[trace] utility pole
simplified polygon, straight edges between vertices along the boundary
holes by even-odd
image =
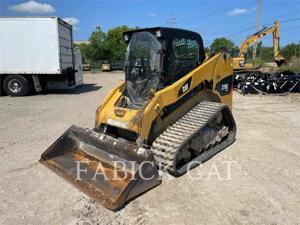
[[[171,15],[168,20],[167,22],[168,26],[173,27],[174,27],[174,26],[176,23],[176,18],[172,15]]]
[[[258,0],[257,14],[256,21],[256,31],[258,32],[260,29],[260,24],[261,8],[261,0]],[[253,55],[252,57],[255,61],[256,57],[257,43],[257,42],[256,42],[253,47]]]
[[[300,41],[298,41],[298,46],[295,47],[298,49],[298,57],[300,57]]]

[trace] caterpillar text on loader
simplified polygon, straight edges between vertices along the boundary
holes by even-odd
[[[164,170],[175,176],[180,176],[200,163],[204,162],[234,142],[236,134],[236,126],[231,112],[232,100],[232,81],[233,77],[232,58],[226,53],[218,53],[205,60],[202,38],[199,34],[189,31],[180,29],[156,27],[131,31],[124,33],[124,38],[128,45],[125,62],[125,81],[110,92],[96,111],[95,127],[94,131],[76,126],[71,127],[53,144],[42,154],[40,162],[70,182],[89,196],[97,200],[106,207],[112,210],[119,210],[125,203],[161,183],[157,167]]]

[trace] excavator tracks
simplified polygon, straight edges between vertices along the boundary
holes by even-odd
[[[236,129],[236,125],[230,110],[226,105],[214,102],[203,101],[197,105],[175,123],[167,128],[152,144],[151,148],[156,164],[174,176],[180,176],[187,172],[188,169],[191,169],[201,163],[206,161],[235,141]],[[218,126],[222,128],[217,130],[216,135],[212,138],[201,138],[210,127]],[[178,166],[179,157],[184,157],[185,153],[187,155],[184,164],[180,166]],[[200,149],[191,150],[193,143],[199,141],[200,139]]]

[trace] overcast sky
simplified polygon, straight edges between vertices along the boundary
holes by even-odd
[[[214,38],[221,37],[227,37],[232,40],[238,45],[249,35],[255,32],[255,26],[257,10],[257,0],[170,0],[60,0],[38,0],[34,1],[14,0],[0,0],[0,16],[58,16],[63,18],[74,26],[74,34],[75,40],[87,40],[91,33],[95,28],[99,24],[104,31],[116,26],[123,25],[144,27],[161,26],[171,26],[188,29],[198,32],[202,35],[206,45],[212,42]],[[300,0],[262,0],[261,25],[271,25],[277,19],[281,22],[281,44],[282,46],[288,43],[300,41]],[[272,38],[269,36],[263,39],[263,43],[268,46],[272,44]]]

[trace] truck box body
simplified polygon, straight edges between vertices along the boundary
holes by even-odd
[[[50,17],[46,18],[0,18],[0,28],[1,32],[0,39],[0,74],[52,74],[63,74],[70,70],[74,69],[75,65],[72,32],[72,26],[57,17]]]

